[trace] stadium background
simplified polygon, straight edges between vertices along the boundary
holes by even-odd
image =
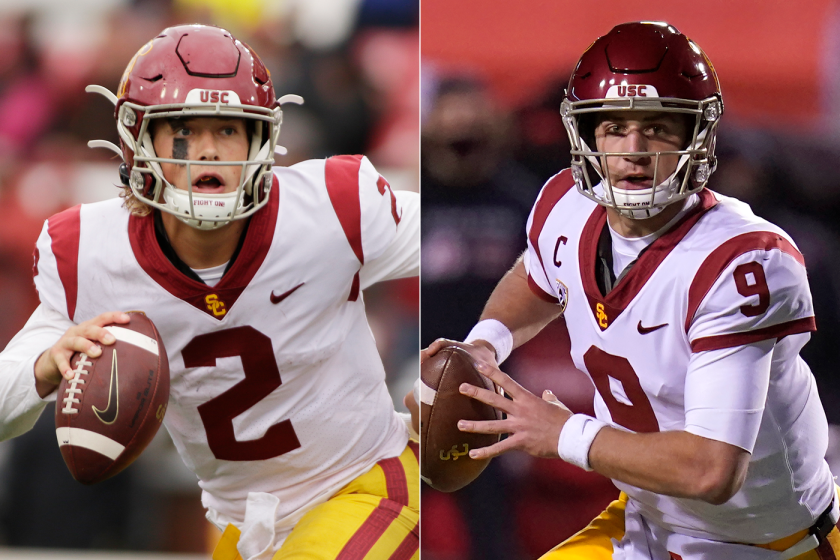
[[[45,218],[72,205],[117,196],[118,163],[107,150],[89,150],[85,144],[92,139],[117,140],[112,106],[101,96],[84,93],[84,86],[97,83],[115,91],[126,64],[139,48],[166,26],[182,23],[207,23],[225,27],[256,50],[270,69],[278,97],[288,92],[303,95],[307,104],[286,109],[280,141],[290,152],[277,161],[284,166],[306,159],[345,153],[366,153],[394,188],[417,190],[419,162],[419,85],[418,8],[414,0],[79,0],[1,0],[0,5],[0,206],[3,210],[0,227],[0,348],[4,347],[38,303],[31,277],[32,250]],[[54,434],[53,406],[49,405],[35,429],[24,436],[0,444],[0,557],[31,557],[9,547],[52,548],[56,558],[93,557],[86,551],[70,557],[69,549],[135,550],[206,554],[219,532],[204,520],[196,478],[182,464],[164,429],[138,462],[117,477],[89,488],[72,481],[60,456]],[[382,354],[397,404],[417,377],[418,281],[408,279],[374,287],[365,294],[370,320]]]
[[[603,0],[599,2],[470,0],[423,0],[421,4],[423,252],[421,282],[421,343],[425,345],[440,336],[462,339],[476,319],[489,292],[525,245],[524,220],[543,181],[569,164],[569,143],[558,112],[568,78],[580,54],[598,37],[620,22],[640,20],[666,20],[697,42],[717,67],[726,109],[718,134],[719,167],[709,187],[749,202],[757,213],[779,224],[794,236],[807,261],[819,329],[803,353],[816,375],[833,433],[828,462],[840,473],[840,379],[837,374],[837,340],[840,324],[840,174],[840,4],[831,0],[800,2],[749,0],[692,2]],[[515,452],[495,460],[479,479],[462,491],[443,495],[423,485],[422,560],[521,560],[535,558],[588,523],[617,492],[609,481],[556,460],[539,460]],[[561,319],[511,357],[503,368],[532,390],[549,388],[576,411],[591,410],[593,387],[568,359],[568,337]]]

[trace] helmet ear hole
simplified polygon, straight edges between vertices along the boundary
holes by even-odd
[[[684,124],[685,136],[683,140],[682,147],[683,150],[690,149],[694,135],[693,133],[698,117],[694,115],[677,113],[677,116],[681,118]],[[706,125],[706,122],[701,118],[699,124],[701,132]]]
[[[155,178],[150,174],[144,174],[144,192],[145,196],[151,198],[154,193],[154,186]]]
[[[595,140],[595,130],[598,125],[603,119],[603,115],[598,113],[582,114],[578,120],[578,128],[581,139],[592,149],[596,149]]]

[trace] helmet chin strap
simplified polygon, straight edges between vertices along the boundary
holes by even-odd
[[[603,190],[605,199],[609,202],[606,206],[612,208],[621,215],[634,220],[645,219],[655,216],[664,210],[665,206],[649,206],[634,208],[627,208],[626,205],[634,203],[634,199],[642,199],[642,203],[650,200],[650,189],[643,189],[639,191],[631,191],[613,188],[612,193],[614,197],[609,194],[610,190],[606,188],[605,181],[602,180],[597,186]],[[615,197],[615,206],[611,203]]]
[[[163,197],[169,207],[174,210],[173,214],[180,220],[192,227],[203,230],[212,230],[226,225],[231,222],[225,219],[229,219],[245,206],[241,196],[239,202],[237,206],[238,191],[220,194],[192,193],[192,206],[195,218],[190,217],[190,193],[166,182]],[[208,219],[222,219],[225,221],[212,221]]]
[[[636,190],[620,189],[611,185],[607,186],[607,180],[603,178],[599,184],[609,205],[614,207],[620,214],[632,219],[645,219],[655,216],[673,201],[678,200],[674,197],[678,190],[681,182],[678,175],[681,164],[676,171],[663,181],[654,187]],[[686,160],[688,156],[683,156]]]

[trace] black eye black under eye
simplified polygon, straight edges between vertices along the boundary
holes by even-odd
[[[172,159],[187,159],[187,141],[183,138],[175,138],[173,141]]]

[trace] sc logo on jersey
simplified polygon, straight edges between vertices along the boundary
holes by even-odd
[[[606,329],[608,326],[608,317],[605,311],[604,305],[601,303],[596,303],[596,317],[598,324],[602,329]]]
[[[224,302],[219,299],[217,294],[210,294],[205,297],[205,302],[206,302],[208,311],[212,312],[214,316],[219,317],[225,315],[226,311]]]

